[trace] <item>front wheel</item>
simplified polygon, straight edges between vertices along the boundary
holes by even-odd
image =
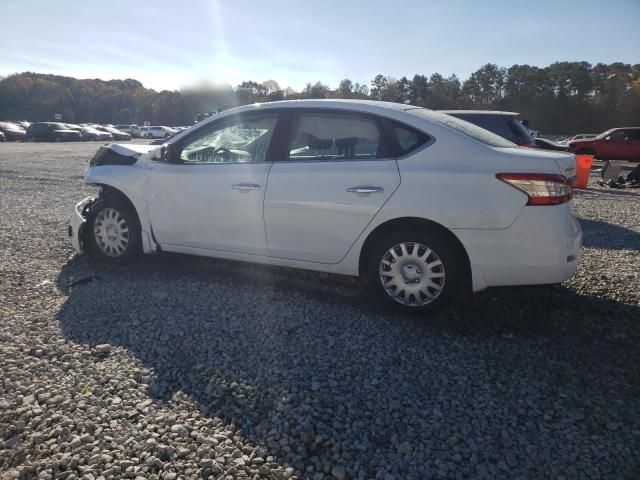
[[[376,297],[387,305],[401,311],[419,313],[436,310],[453,299],[461,286],[462,268],[462,260],[444,236],[429,232],[405,231],[391,234],[381,239],[372,249],[369,257],[367,277],[370,285]]]
[[[140,224],[136,213],[123,199],[111,197],[105,197],[101,208],[88,220],[86,235],[91,253],[99,259],[112,263],[125,264],[129,263],[139,256],[141,252],[141,233]]]

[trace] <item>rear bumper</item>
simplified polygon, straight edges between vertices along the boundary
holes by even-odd
[[[83,241],[84,228],[86,223],[86,219],[83,215],[85,207],[95,199],[92,197],[87,197],[75,205],[72,212],[68,229],[68,233],[71,238],[72,245],[78,253],[82,253],[84,250],[84,239]]]
[[[572,203],[567,203],[562,205],[541,207],[535,206],[525,207],[520,215],[510,227],[502,230],[454,230],[466,249],[471,263],[473,279],[473,290],[477,291],[489,287],[500,286],[532,285],[561,283],[570,278],[575,271],[581,257],[582,237],[582,230],[579,223],[571,211]]]

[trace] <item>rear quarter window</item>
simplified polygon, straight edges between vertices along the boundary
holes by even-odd
[[[418,115],[438,124],[452,129],[475,140],[490,146],[505,148],[515,147],[516,145],[508,140],[490,131],[473,124],[450,115],[422,108],[408,110],[409,113]]]
[[[397,156],[405,155],[419,148],[428,142],[432,138],[423,132],[421,132],[405,125],[399,124],[394,122],[391,128],[394,137],[398,145],[399,151]]]

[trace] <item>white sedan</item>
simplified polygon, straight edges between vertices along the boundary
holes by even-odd
[[[252,105],[228,110],[177,135],[163,146],[113,144],[101,147],[90,163],[84,182],[102,187],[99,196],[79,202],[72,214],[70,232],[75,248],[114,263],[127,263],[142,253],[165,251],[253,262],[365,277],[375,295],[388,304],[407,311],[424,311],[443,305],[463,289],[481,290],[494,286],[561,283],[572,275],[580,258],[581,228],[573,214],[571,178],[575,173],[575,157],[569,154],[521,148],[485,130],[450,116],[414,106],[369,101],[305,100]]]

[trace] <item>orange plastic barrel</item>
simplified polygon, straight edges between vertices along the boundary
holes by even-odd
[[[577,178],[573,186],[575,188],[582,189],[587,188],[590,172],[594,159],[594,155],[576,155],[576,166],[577,170],[576,174]]]

